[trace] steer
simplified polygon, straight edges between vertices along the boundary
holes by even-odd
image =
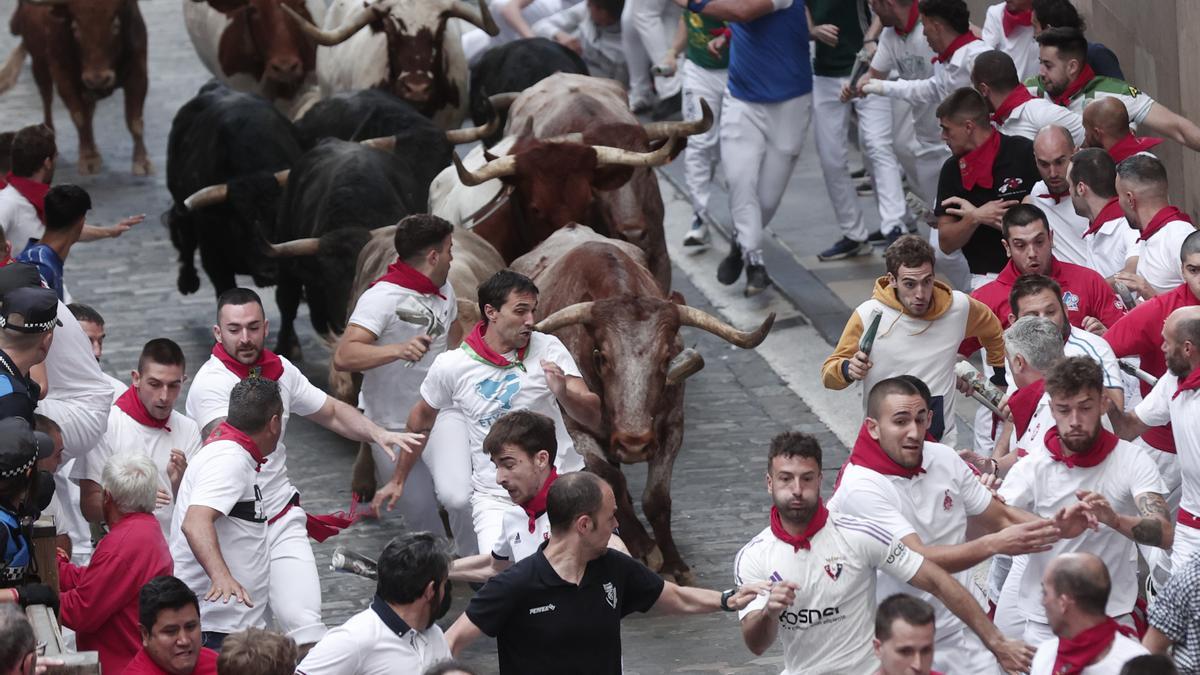
[[[561,229],[527,255],[512,263],[512,268],[533,278],[540,290],[537,330],[557,335],[571,352],[589,388],[602,399],[602,431],[598,435],[566,419],[577,448],[584,452],[588,469],[608,480],[617,496],[619,530],[632,554],[644,560],[649,566],[686,584],[693,576],[678,552],[671,533],[671,481],[673,465],[681,447],[684,427],[684,378],[698,370],[693,355],[683,351],[680,326],[698,327],[744,349],[760,345],[775,321],[772,312],[757,329],[746,333],[703,311],[683,304],[678,293],[666,294],[629,244],[601,237],[584,226]],[[648,463],[648,476],[642,498],[643,510],[655,533],[652,540],[636,516],[620,464]]]
[[[25,49],[31,55],[33,76],[42,98],[45,124],[53,129],[53,89],[57,89],[78,131],[79,145],[78,174],[89,175],[98,172],[103,164],[93,133],[93,117],[97,101],[111,95],[116,88],[124,88],[126,125],[133,139],[132,171],[134,175],[149,175],[153,169],[143,139],[143,108],[148,86],[147,53],[147,31],[136,0],[24,0],[18,3],[10,24],[11,31],[23,41],[8,64],[19,65]]]
[[[318,78],[323,95],[368,88],[383,88],[408,101],[444,129],[458,127],[464,117],[467,101],[468,70],[461,43],[461,23],[453,19],[462,19],[495,36],[499,31],[488,10],[486,0],[479,0],[477,8],[456,0],[335,0],[325,15],[324,30],[297,13],[285,8],[299,26],[319,44],[317,63]]]
[[[316,43],[298,28],[281,9],[286,7],[296,14],[316,22],[322,21],[325,7],[323,0],[182,0],[185,27],[202,63],[220,81],[238,90],[261,95],[272,101],[289,118],[294,119],[319,98],[316,75]]]
[[[513,41],[486,51],[471,68],[470,87],[470,108],[475,124],[483,124],[492,118],[492,110],[488,103],[489,97],[502,93],[513,92],[518,93],[556,72],[566,72],[587,75],[588,69],[582,58],[572,50],[551,40],[541,37]],[[490,147],[502,137],[499,133],[485,140]],[[501,112],[501,127],[507,118],[507,110]]]

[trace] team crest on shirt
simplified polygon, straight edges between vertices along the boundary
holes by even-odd
[[[1023,184],[1023,179],[1016,177],[1004,179],[998,190],[999,194],[1003,195],[1009,192],[1020,190]]]
[[[605,582],[603,585],[603,589],[605,593],[605,598],[608,604],[614,609],[616,608],[617,599],[615,586],[610,582]]]
[[[1064,291],[1062,298],[1063,302],[1068,311],[1078,311],[1080,307],[1080,299],[1078,295],[1070,291]]]
[[[949,511],[953,508],[954,502],[950,492],[951,491],[947,489],[944,494],[943,507],[945,511]]]
[[[843,569],[843,564],[839,562],[837,563],[826,563],[823,568],[826,574],[834,581],[838,581]]]

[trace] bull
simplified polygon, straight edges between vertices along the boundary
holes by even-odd
[[[621,535],[632,554],[646,561],[649,566],[684,583],[692,582],[692,574],[680,555],[671,532],[671,483],[673,466],[682,444],[684,424],[684,379],[702,366],[696,354],[684,350],[679,331],[684,326],[702,329],[742,348],[754,348],[764,340],[775,320],[773,312],[754,331],[744,332],[703,311],[684,304],[678,293],[667,294],[644,263],[640,250],[620,240],[607,239],[582,226],[560,230],[531,252],[513,262],[512,268],[533,278],[540,290],[537,330],[559,336],[573,356],[587,385],[602,398],[601,432],[595,433],[567,419],[574,443],[584,453],[588,469],[606,479],[615,489]],[[636,516],[621,464],[648,463],[648,476],[642,498],[643,511],[656,536],[651,538]]]
[[[477,9],[457,0],[375,0],[364,4],[363,0],[335,0],[326,14],[324,29],[289,8],[284,9],[320,47],[317,56],[317,74],[323,95],[368,88],[383,88],[406,100],[445,129],[458,127],[464,118],[467,102],[467,65],[461,42],[461,19],[495,36],[499,31],[489,12],[486,0],[479,0]]]
[[[588,75],[588,69],[582,58],[572,50],[551,40],[541,37],[513,41],[486,51],[471,68],[470,87],[470,111],[475,124],[480,125],[490,120],[494,112],[488,98],[498,94],[512,92],[518,93],[557,72],[564,72]],[[490,147],[502,137],[498,134],[484,140]],[[507,109],[500,112],[502,128],[507,118]]]
[[[324,18],[324,0],[182,0],[185,26],[198,55],[206,68],[220,81],[235,89],[260,95],[270,100],[288,117],[294,119],[319,98],[316,74],[316,45],[283,11],[284,7],[309,20],[319,22]]]
[[[97,102],[109,96],[118,88],[124,89],[126,125],[133,139],[132,174],[142,176],[154,171],[144,141],[143,109],[148,87],[147,30],[136,0],[25,0],[18,3],[10,23],[10,30],[22,40],[4,68],[12,82],[26,51],[31,56],[33,76],[42,100],[45,124],[53,129],[53,90],[57,90],[77,129],[79,138],[78,172],[82,175],[96,174],[102,166],[102,158],[94,139],[93,116]]]

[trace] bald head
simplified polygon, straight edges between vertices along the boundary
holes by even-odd
[[[1111,581],[1109,573],[1103,561],[1092,553],[1070,553],[1061,555],[1052,560],[1045,573],[1049,584],[1057,594],[1071,598],[1076,606],[1082,613],[1093,616],[1105,616],[1107,602],[1111,589]]]
[[[1083,114],[1083,122],[1087,136],[1088,144],[1097,147],[1108,148],[1129,133],[1130,122],[1126,106],[1117,97],[1105,97],[1096,99],[1085,108]]]
[[[1065,155],[1069,158],[1074,152],[1074,141],[1069,131],[1065,127],[1058,125],[1046,125],[1036,135],[1034,141],[1034,149],[1035,155],[1042,154]]]
[[[1064,127],[1057,125],[1048,125],[1040,130],[1035,137],[1033,146],[1035,162],[1040,175],[1052,193],[1063,194],[1069,192],[1068,170],[1071,158],[1074,153],[1074,143],[1069,131]]]
[[[1189,306],[1177,309],[1170,314],[1165,323],[1165,328],[1173,334],[1177,342],[1189,342],[1200,350],[1200,306]]]

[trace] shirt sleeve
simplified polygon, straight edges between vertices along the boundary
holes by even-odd
[[[493,558],[500,560],[511,560],[513,557],[511,542],[507,528],[494,544],[491,553]]]
[[[523,591],[514,582],[514,574],[522,569],[518,565],[492,577],[470,600],[465,612],[469,620],[486,635],[494,638],[503,630]]]
[[[186,414],[195,421],[201,430],[214,421],[227,416],[228,408],[229,391],[223,387],[199,386],[193,385],[189,390],[186,405]],[[207,378],[210,382],[219,379],[219,376]]]
[[[453,389],[447,375],[448,368],[446,358],[450,352],[437,355],[434,361],[421,384],[420,389],[421,396],[428,405],[437,410],[447,409],[453,406]]]
[[[395,317],[394,313],[385,304],[386,297],[380,287],[376,286],[368,289],[360,296],[349,319],[348,323],[358,326],[370,332],[377,338],[384,333],[389,324]]]
[[[548,341],[545,358],[559,366],[567,376],[581,377],[581,373],[573,357],[562,342],[556,336],[548,335]]]
[[[210,508],[227,515],[242,498],[253,479],[247,472],[244,462],[231,454],[225,454],[214,458],[206,464],[197,476],[192,488],[189,506],[202,506]]]
[[[885,78],[895,67],[895,59],[893,53],[893,43],[894,33],[888,34],[893,29],[885,28],[879,40],[876,52],[870,64],[870,68],[884,74]]]
[[[1018,460],[1006,476],[998,491],[998,495],[1003,498],[1006,504],[1012,507],[1028,510],[1033,506],[1033,494],[1031,481],[1032,475],[1033,461],[1029,456]]]
[[[1150,625],[1157,629],[1172,641],[1178,644],[1186,644],[1189,638],[1188,629],[1192,618],[1197,611],[1197,593],[1200,588],[1200,581],[1197,577],[1196,570],[1200,569],[1190,564],[1181,570],[1177,570],[1150,606],[1148,620]]]
[[[892,486],[887,484],[882,485],[871,477],[860,477],[842,484],[838,489],[837,511],[868,521],[884,529],[897,540],[916,532],[913,524],[895,507],[899,497]],[[879,481],[887,481],[885,477]]]
[[[740,586],[750,583],[770,580],[768,575],[762,568],[759,553],[763,545],[757,540],[752,540],[739,551],[734,560],[734,586]],[[751,613],[762,609],[766,607],[768,600],[766,595],[758,595],[747,606],[738,611],[739,620],[744,618]]]
[[[1130,493],[1132,497],[1143,494],[1152,493],[1166,496],[1169,492],[1156,463],[1151,458],[1148,453],[1130,443],[1128,456],[1132,459],[1126,470],[1130,483]]]
[[[1152,300],[1133,309],[1114,325],[1110,327],[1103,337],[1109,344],[1117,357],[1140,356],[1157,349],[1159,345],[1156,336],[1160,335],[1163,323],[1156,303]]]
[[[77,459],[71,473],[71,479],[84,479],[93,481],[101,485],[104,466],[112,456],[113,452],[107,431],[91,451]]]
[[[833,352],[825,361],[821,369],[822,382],[826,389],[839,390],[847,388],[852,382],[843,371],[843,365],[857,353],[860,340],[865,329],[859,311],[855,310],[851,314],[835,347]]]
[[[1131,123],[1141,125],[1148,115],[1152,107],[1156,104],[1155,100],[1145,93],[1130,86],[1131,96],[1124,96],[1122,97],[1127,108]]]
[[[1170,413],[1169,408],[1170,398],[1178,384],[1176,378],[1164,376],[1134,409],[1135,414],[1145,424],[1152,427],[1165,425],[1170,422]]]
[[[965,461],[960,460],[956,479],[959,485],[959,493],[964,505],[964,510],[968,516],[975,516],[983,513],[991,504],[993,497],[990,491],[982,485]]]
[[[605,555],[623,568],[625,581],[621,599],[621,612],[623,617],[635,612],[645,612],[651,609],[658,600],[665,586],[664,580],[643,564],[620,552],[609,549]]]
[[[899,538],[895,538],[888,544],[870,537],[863,537],[863,541],[868,541],[869,552],[877,568],[900,581],[906,583],[916,575],[924,561],[924,556],[908,548]]]
[[[917,105],[927,104],[939,101],[944,97],[943,90],[943,82],[948,81],[949,75],[945,69],[945,64],[939,64],[943,66],[940,70],[936,65],[933,77],[920,80],[890,80],[878,82],[882,87],[883,94],[891,98],[896,98]]]
[[[999,12],[993,11],[995,6],[989,8],[986,14],[981,33],[981,40],[993,49],[1003,49],[1002,38],[1002,30]]]
[[[290,412],[302,416],[308,416],[316,413],[324,406],[329,397],[325,392],[315,386],[289,361],[284,359],[284,372],[280,384],[285,385],[283,380],[287,380],[286,385],[291,390]]]
[[[354,675],[359,672],[362,656],[370,651],[370,646],[360,644],[353,634],[343,626],[330,630],[309,652],[295,670],[298,675]]]

